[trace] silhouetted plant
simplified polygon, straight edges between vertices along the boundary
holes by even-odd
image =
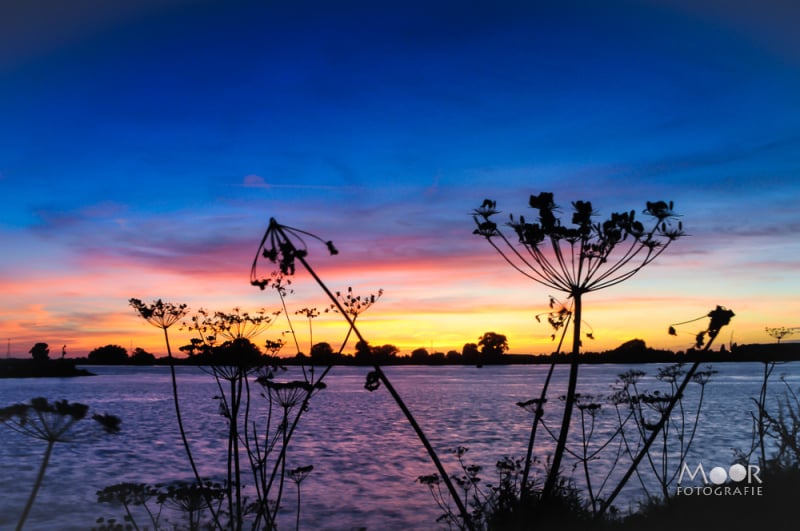
[[[188,522],[188,530],[193,531],[200,529],[203,510],[207,509],[213,514],[219,514],[219,507],[212,508],[212,504],[222,502],[226,496],[226,488],[219,484],[207,480],[199,484],[194,482],[176,482],[162,487],[157,496],[159,504],[168,506],[184,514]]]
[[[669,401],[662,405],[659,410],[660,416],[655,424],[648,422],[645,426],[649,432],[646,436],[638,452],[633,458],[627,470],[609,497],[603,501],[599,512],[600,516],[610,507],[616,497],[636,470],[643,459],[650,455],[650,449],[656,438],[660,436],[665,426],[670,420],[673,409],[683,398],[686,387],[693,380],[701,384],[702,390],[709,374],[704,376],[703,372],[698,373],[700,362],[698,361],[693,363],[680,379],[680,383],[675,386]],[[735,314],[730,310],[718,305],[715,309],[709,312],[705,317],[709,318],[707,328],[695,335],[695,345],[704,351],[708,351],[722,328],[728,325]],[[675,326],[696,321],[702,318],[671,325],[668,332],[673,335],[677,332]]]
[[[160,488],[143,483],[137,483],[125,482],[106,487],[97,492],[98,503],[107,503],[113,505],[120,505],[125,509],[126,519],[134,529],[139,530],[140,528],[132,511],[132,507],[143,507],[154,530],[159,528],[162,504],[158,504],[160,508],[155,512],[149,507],[148,502],[158,499],[159,489]],[[98,523],[103,523],[101,518]]]
[[[666,500],[671,497],[670,488],[679,473],[679,468],[688,454],[694,440],[705,395],[705,386],[715,371],[709,366],[703,371],[696,370],[690,379],[700,387],[692,413],[687,410],[685,392],[678,393],[678,389],[687,373],[681,362],[658,369],[655,379],[667,385],[667,389],[643,390],[639,388],[639,382],[644,373],[635,369],[619,375],[611,400],[616,409],[620,426],[624,427],[631,420],[635,428],[634,433],[629,436],[623,429],[622,438],[627,455],[634,457],[662,418],[668,418],[660,431],[660,443],[657,454],[654,447],[646,453],[645,458],[653,477],[658,481],[660,499]],[[635,472],[647,497],[651,502],[659,498],[650,494],[647,483],[641,478],[641,472],[638,468]],[[624,405],[625,415],[619,409]],[[667,408],[672,408],[668,415]]]
[[[442,512],[436,522],[447,524],[449,529],[461,529],[468,528],[485,530],[580,529],[590,522],[592,517],[573,482],[561,476],[557,479],[554,492],[546,500],[542,496],[541,483],[532,482],[523,489],[522,482],[523,460],[506,456],[495,462],[496,483],[490,482],[481,477],[482,467],[468,464],[463,460],[468,448],[459,447],[454,450],[462,473],[452,475],[451,479],[462,491],[463,503],[470,508],[467,522],[453,507],[452,492],[441,488],[442,478],[437,474],[418,476],[417,481],[427,487]],[[523,490],[529,492],[523,498]]]
[[[349,286],[344,294],[338,290],[335,294],[339,304],[331,304],[330,311],[339,312],[340,306],[350,317],[353,324],[359,316],[377,302],[377,301],[383,294],[383,289],[379,289],[377,293],[364,296],[360,295],[354,295],[352,286]],[[352,328],[348,328],[347,332],[338,353],[343,351],[352,333]]]
[[[271,371],[260,375],[257,379],[264,389],[263,396],[269,401],[263,442],[258,448],[257,456],[258,471],[256,483],[260,491],[261,500],[266,501],[277,480],[277,493],[271,502],[277,509],[271,510],[269,503],[262,503],[262,511],[268,527],[275,526],[275,516],[282,496],[286,472],[286,456],[289,442],[303,414],[308,408],[313,395],[326,386],[323,381],[332,368],[330,362],[318,376],[313,363],[307,367],[304,362],[301,366],[303,380],[283,382],[273,381],[275,374]],[[279,226],[272,219],[259,247],[251,272],[251,283],[263,290],[270,288],[279,296],[298,355],[301,351],[299,339],[286,302],[287,296],[293,292],[289,287],[296,269],[295,261],[300,260],[307,267],[304,257],[308,254],[302,236],[321,241],[318,237],[306,232]],[[316,308],[302,308],[293,314],[307,317],[309,324],[309,350],[313,350],[313,319],[320,315]],[[256,266],[260,255],[279,266],[266,278],[257,278]],[[276,428],[271,434],[273,407],[279,410],[281,415]],[[330,254],[339,253],[330,241],[325,243]],[[284,231],[288,231],[302,247],[297,248]],[[273,454],[277,454],[269,467],[268,460]]]
[[[309,238],[324,243],[330,254],[334,255],[339,253],[331,241],[326,241],[308,232],[281,225],[273,217],[260,243],[252,265],[250,278],[251,284],[263,290],[269,287],[278,287],[278,294],[283,297],[282,289],[286,276],[294,275],[298,263],[307,271],[347,322],[350,328],[364,347],[369,345],[356,326],[352,316],[336,296],[321,279],[307,261],[308,251],[304,238]],[[472,529],[466,507],[462,503],[439,458],[429,441],[404,402],[386,376],[378,362],[373,355],[374,364],[373,369],[368,375],[365,387],[370,390],[376,390],[381,384],[386,388],[425,448],[454,499],[469,528]],[[263,257],[272,264],[278,267],[278,271],[273,271],[266,277],[259,275],[257,270],[258,260]],[[321,380],[330,368],[329,366],[317,381]]]
[[[527,222],[524,216],[514,217],[506,224],[514,233],[516,242],[506,236],[491,218],[499,213],[494,200],[486,199],[472,214],[477,227],[473,233],[486,239],[508,264],[534,282],[567,294],[573,300],[573,346],[564,411],[551,469],[544,487],[545,498],[552,489],[558,476],[568,437],[575,400],[581,342],[582,301],[585,294],[622,283],[653,261],[674,241],[684,235],[681,223],[672,224],[676,217],[671,202],[648,202],[643,213],[653,219],[648,228],[636,218],[635,211],[614,213],[603,222],[594,222],[595,213],[590,201],[577,201],[572,203],[571,226],[563,225],[557,215],[559,208],[554,202],[552,193],[543,192],[529,197],[529,206],[538,212],[536,223]],[[521,245],[522,251],[515,244]]]
[[[132,508],[143,507],[153,531],[172,529],[222,529],[211,521],[203,523],[203,515],[206,510],[213,514],[223,514],[222,505],[227,496],[228,489],[222,484],[206,480],[199,483],[192,481],[177,481],[152,485],[144,483],[121,483],[106,487],[97,492],[98,502],[114,505],[122,505],[125,510],[125,529],[150,529],[149,525],[140,525]],[[122,524],[115,519],[98,518],[95,522],[101,525],[92,529],[100,530],[123,529]],[[186,525],[174,521],[176,517],[186,519]],[[155,504],[157,509],[149,506]],[[213,503],[213,509],[208,503]]]
[[[136,313],[147,322],[163,331],[166,348],[168,356],[173,397],[173,403],[176,414],[176,418],[182,442],[189,462],[198,485],[202,485],[203,482],[193,456],[185,430],[184,423],[182,418],[174,360],[171,349],[169,338],[168,329],[181,320],[188,313],[188,305],[166,302],[158,299],[148,304],[137,298],[130,298],[129,303]],[[216,513],[212,513],[216,526],[221,527]],[[207,506],[211,507],[211,502],[209,498]]]
[[[538,399],[531,399],[527,401],[517,402],[517,405],[534,414],[531,427],[521,481],[521,498],[526,498],[529,494],[528,487],[531,468],[533,464],[533,451],[535,446],[537,431],[542,421],[544,413],[544,406],[547,401],[549,387],[555,367],[555,360],[550,365]],[[535,316],[537,322],[541,322],[541,315],[547,315],[547,320],[554,331],[551,337],[555,341],[557,332],[561,330],[560,338],[555,353],[556,355],[560,353],[572,316],[571,310],[551,296],[549,300],[550,311]]]
[[[296,313],[294,314],[304,316],[308,320],[309,328],[309,341],[310,349],[313,344],[313,333],[312,320],[320,315],[320,314],[317,308],[303,308],[294,312]]]
[[[331,369],[330,363],[318,377],[313,365],[301,364],[302,380],[278,382],[274,380],[277,368],[273,365],[264,367],[256,379],[263,389],[261,395],[268,400],[263,427],[258,430],[253,420],[246,442],[258,496],[256,525],[264,525],[268,528],[275,527],[276,512],[282,498],[286,473],[286,457],[289,443],[303,413],[308,410],[309,403],[313,395],[325,388],[324,379]],[[293,340],[299,355],[300,349],[296,329],[289,314],[285,298],[291,291],[286,288],[292,282],[281,273],[276,272],[261,286],[273,288],[280,298]],[[313,337],[312,320],[320,314],[316,308],[305,308],[293,313],[309,319],[309,337]],[[274,356],[283,345],[283,340],[274,341],[268,340],[266,344]],[[279,414],[277,421],[273,423],[273,410],[277,410]]]
[[[299,531],[300,525],[301,492],[301,483],[306,479],[313,469],[313,465],[307,465],[289,470],[288,474],[291,480],[295,483],[297,491],[296,520],[296,530]]]
[[[0,409],[0,422],[13,430],[26,436],[46,442],[47,447],[30,495],[22,512],[16,528],[18,531],[22,529],[43,481],[46,469],[49,463],[54,445],[59,442],[75,442],[75,434],[70,433],[78,422],[85,418],[90,407],[80,403],[72,403],[62,400],[51,403],[45,398],[39,397],[31,400],[29,404],[20,403]],[[120,419],[112,415],[100,415],[96,414],[91,417],[108,433],[117,433],[119,429]]]
[[[262,394],[268,401],[267,415],[261,444],[256,440],[253,446],[256,450],[253,462],[256,481],[262,502],[269,500],[269,494],[273,493],[274,506],[279,507],[282,498],[286,473],[286,457],[289,443],[301,416],[307,409],[312,396],[326,387],[325,383],[319,380],[315,382],[303,380],[277,382],[271,375],[262,375],[257,380],[264,390]],[[267,505],[264,515],[270,527],[274,526],[275,512],[269,512]],[[273,415],[273,409],[277,409],[280,415],[275,429],[271,430]],[[277,453],[269,469],[269,457]],[[272,492],[276,481],[278,482],[276,492]],[[254,426],[253,432],[258,433]]]
[[[455,493],[449,489],[442,490],[443,478],[438,474],[423,475],[416,478],[419,483],[428,487],[433,498],[443,512],[437,519],[437,522],[446,522],[449,529],[463,529],[467,528],[478,529],[485,527],[485,496],[479,486],[481,480],[479,474],[482,468],[478,465],[467,465],[463,458],[468,451],[466,447],[460,446],[453,450],[461,470],[461,474],[451,474],[450,479],[458,489]],[[457,506],[472,507],[470,514],[465,514],[458,509],[454,510],[452,506],[453,502]]]
[[[766,438],[769,425],[775,426],[775,418],[768,418],[767,409],[768,386],[770,378],[777,364],[775,360],[762,361],[763,367],[763,375],[758,397],[752,399],[756,407],[756,412],[752,413],[754,428],[754,441],[747,455],[748,458],[758,448],[760,467],[765,468],[769,465],[766,453]],[[798,331],[800,327],[765,327],[765,331],[780,344],[783,339],[792,335]],[[779,405],[782,410],[786,408],[786,404],[790,403],[788,399]],[[782,428],[777,428],[779,433]]]
[[[789,469],[800,469],[800,398],[782,376],[781,380],[786,388],[782,399],[778,398],[776,411],[771,413],[764,409],[765,424],[771,436],[775,439],[777,446],[774,457],[769,461],[765,461],[765,467]]]
[[[765,330],[770,337],[775,338],[778,344],[786,337],[790,336],[797,332],[800,328],[800,327],[765,327]]]
[[[769,380],[777,365],[777,361],[763,361],[763,375],[758,397],[752,399],[756,407],[756,412],[752,413],[755,430],[755,434],[759,451],[759,459],[761,467],[766,468],[768,463],[766,452],[766,438],[768,427],[767,407],[768,387]],[[751,449],[751,453],[755,449]]]
[[[309,356],[314,348],[313,337],[313,320],[321,314],[318,309],[314,307],[310,308],[306,307],[299,310],[295,311],[295,315],[303,316],[308,320],[309,348]],[[313,381],[314,379],[314,373],[315,369],[313,361],[308,368],[310,375],[306,376],[305,373],[306,369],[305,365],[301,365],[305,379]],[[297,341],[295,333],[295,341],[296,345],[299,345],[299,341]]]
[[[603,406],[599,398],[595,396],[578,393],[576,397],[576,407],[579,413],[580,427],[580,447],[577,452],[567,448],[567,452],[576,460],[573,468],[581,467],[585,484],[585,492],[588,499],[587,508],[593,515],[597,513],[602,494],[618,463],[621,452],[621,443],[614,458],[605,460],[611,463],[603,473],[599,481],[595,482],[590,466],[592,462],[600,459],[600,454],[606,450],[609,445],[616,440],[624,426],[620,426],[613,432],[605,436],[604,440],[597,441],[596,435],[597,421],[603,410]],[[566,396],[561,396],[560,400],[565,400]]]
[[[250,455],[250,392],[248,376],[252,374],[266,363],[258,349],[251,341],[272,325],[273,318],[281,312],[267,313],[264,308],[252,313],[235,308],[230,312],[198,310],[183,327],[197,336],[193,345],[203,351],[207,359],[201,368],[214,377],[219,393],[215,398],[219,399],[220,412],[228,424],[226,461],[227,475],[226,483],[228,510],[231,520],[230,524],[233,529],[242,529],[245,509],[240,450],[242,442]]]

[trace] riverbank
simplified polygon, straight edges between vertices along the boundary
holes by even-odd
[[[70,359],[46,360],[43,361],[30,359],[4,359],[0,361],[0,378],[35,378],[52,377],[59,378],[66,377],[93,376],[94,374],[87,370],[83,369],[77,367],[77,361]]]

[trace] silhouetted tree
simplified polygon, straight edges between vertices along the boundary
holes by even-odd
[[[503,355],[509,348],[506,336],[492,332],[485,332],[479,339],[478,345],[480,348],[481,358],[484,363],[497,363],[502,361]]]
[[[205,355],[206,357],[210,355],[210,346],[203,342],[203,340],[199,338],[191,338],[189,344],[179,347],[179,351],[186,353],[189,358],[193,358]]]
[[[88,362],[94,364],[108,364],[125,363],[128,359],[128,354],[126,349],[118,345],[111,344],[96,348],[89,352],[88,357]]]
[[[251,368],[260,366],[261,362],[262,354],[258,346],[246,338],[236,338],[236,339],[225,341],[221,345],[217,345],[211,349],[210,364],[231,367]]]
[[[411,352],[410,359],[411,363],[426,363],[430,355],[426,348],[417,348]]]
[[[49,358],[49,346],[47,343],[39,342],[32,347],[29,352],[32,356],[33,360],[38,361],[47,361]]]
[[[461,359],[463,363],[468,364],[476,364],[480,363],[480,351],[478,345],[475,343],[466,343],[462,349]]]
[[[566,294],[573,300],[573,345],[563,417],[550,469],[543,490],[543,496],[547,498],[555,487],[566,446],[573,410],[575,406],[581,336],[582,302],[584,294],[621,284],[653,261],[674,241],[684,235],[681,222],[672,225],[676,217],[671,202],[647,202],[643,213],[652,219],[648,227],[636,219],[635,211],[613,213],[603,222],[593,222],[596,213],[589,201],[576,201],[572,203],[571,225],[563,224],[557,214],[560,209],[555,203],[552,193],[543,192],[529,197],[529,206],[538,212],[537,220],[530,222],[523,216],[510,216],[510,221],[505,224],[514,233],[512,238],[507,237],[492,219],[498,212],[495,201],[487,199],[472,214],[477,227],[473,233],[486,239],[508,264],[529,279],[546,287]]]
[[[335,354],[330,344],[326,342],[321,342],[314,345],[311,349],[311,360],[313,365],[331,365],[335,360]]]
[[[445,361],[445,353],[441,352],[435,352],[428,355],[427,362],[431,364],[443,364]]]
[[[375,359],[374,363],[384,364],[391,363],[396,361],[399,350],[395,345],[387,344],[381,346],[372,348],[372,352]]]
[[[156,359],[155,355],[152,354],[140,347],[136,347],[130,357],[130,361],[135,364],[146,365],[155,363]]]
[[[373,361],[372,349],[366,342],[360,341],[356,343],[356,350],[354,360],[357,364],[364,365],[371,365]]]

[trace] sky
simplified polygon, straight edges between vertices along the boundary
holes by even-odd
[[[800,326],[800,213],[800,33],[800,4],[790,1],[657,0],[590,2],[431,1],[375,2],[253,2],[38,0],[0,5],[0,323],[1,355],[24,357],[36,341],[77,357],[108,343],[165,354],[161,333],[134,315],[129,298],[187,303],[191,310],[278,310],[281,301],[272,290],[261,291],[249,285],[249,269],[270,218],[333,241],[341,253],[333,257],[309,239],[309,261],[332,290],[384,294],[357,322],[371,345],[394,344],[401,350],[457,351],[490,330],[507,336],[511,353],[546,353],[554,350],[550,328],[533,317],[548,310],[548,297],[568,298],[515,273],[474,229],[471,211],[490,197],[504,214],[533,216],[527,197],[549,190],[566,215],[573,200],[590,200],[601,218],[615,211],[644,210],[646,201],[673,200],[687,235],[626,283],[584,297],[584,320],[596,337],[583,348],[601,352],[638,337],[654,348],[687,349],[704,323],[687,324],[676,338],[667,334],[668,325],[702,316],[721,304],[737,314],[719,343],[771,343],[764,327]],[[323,313],[305,334],[307,322],[298,320],[301,346],[324,340],[337,347],[347,329],[339,317]],[[300,273],[287,300],[290,315],[304,307],[326,308],[330,303],[307,275]],[[288,327],[283,316],[256,341],[278,338]],[[186,344],[190,335],[175,326],[173,344]]]

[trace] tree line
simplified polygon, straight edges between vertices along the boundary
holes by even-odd
[[[178,363],[204,365],[255,364],[279,358],[282,364],[290,365],[302,363],[320,365],[371,365],[377,362],[383,364],[467,364],[474,365],[507,363],[509,358],[506,354],[509,348],[506,335],[487,331],[474,343],[466,343],[460,352],[453,350],[446,352],[430,352],[424,348],[415,349],[409,355],[401,355],[399,348],[391,344],[373,346],[360,342],[356,344],[354,353],[338,354],[328,342],[320,342],[313,345],[308,353],[300,352],[291,357],[281,357],[277,354],[283,345],[281,341],[268,340],[263,349],[247,338],[239,338],[212,346],[194,340],[178,349],[186,355],[173,361]],[[116,344],[108,344],[94,349],[84,358],[72,358],[75,362],[90,364],[124,364],[147,365],[167,363],[167,358],[160,358],[140,347],[135,348],[130,354],[126,348]],[[50,349],[48,343],[36,343],[29,351],[34,361],[50,361]]]
[[[430,352],[427,348],[418,348],[404,356],[394,344],[374,346],[357,343],[353,353],[337,353],[328,342],[320,342],[313,345],[308,354],[301,352],[289,357],[277,357],[279,342],[267,341],[263,349],[245,337],[210,348],[193,342],[179,348],[187,356],[174,359],[175,363],[193,365],[257,364],[278,359],[285,365],[306,364],[321,365],[371,365],[375,363],[394,365],[490,365],[516,363],[535,364],[568,363],[569,354],[556,352],[546,355],[509,355],[506,335],[486,331],[475,343],[465,343],[460,352],[455,350]],[[633,339],[614,349],[600,352],[586,352],[582,354],[583,363],[648,363],[756,361],[800,361],[800,343],[789,343],[722,346],[718,351],[702,351],[690,348],[682,352],[649,348],[642,339]],[[130,352],[120,345],[109,344],[94,349],[84,358],[70,358],[72,362],[94,365],[158,365],[167,363],[167,358],[160,358],[138,346]],[[36,343],[29,351],[34,361],[50,361],[50,349],[48,343]]]

